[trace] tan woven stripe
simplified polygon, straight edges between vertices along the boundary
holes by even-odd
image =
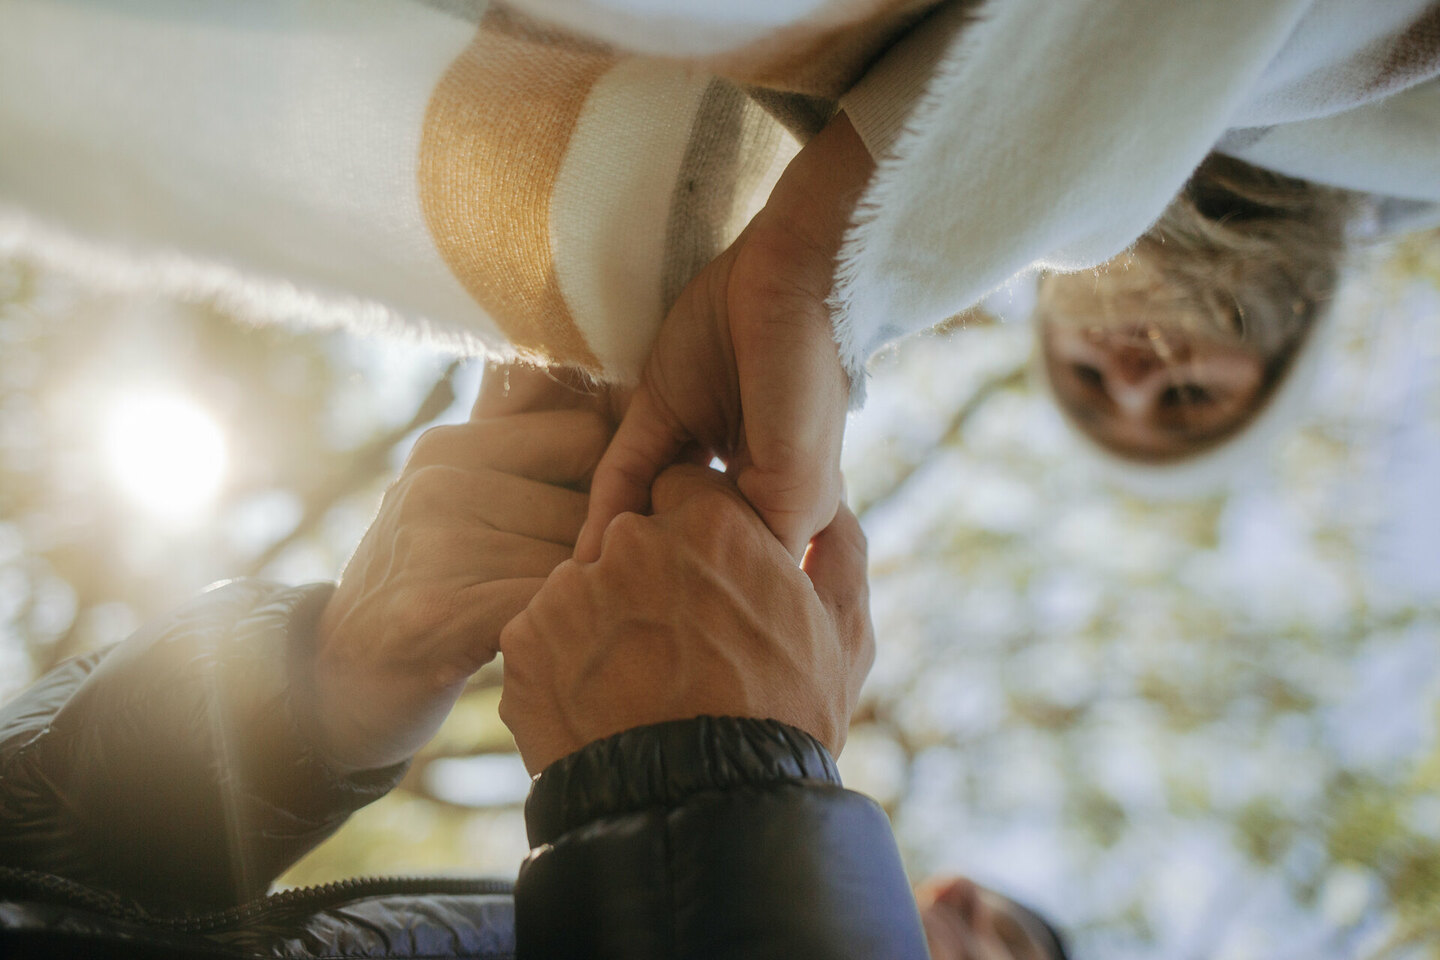
[[[511,15],[487,15],[473,43],[452,64],[436,88],[427,109],[420,150],[419,189],[423,211],[434,242],[454,274],[520,350],[599,374],[600,364],[574,322],[556,281],[552,262],[549,207],[557,173],[590,89],[616,59],[612,54],[527,28]]]

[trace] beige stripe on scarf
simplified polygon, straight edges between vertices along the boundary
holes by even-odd
[[[600,363],[575,324],[555,278],[550,235],[550,203],[555,180],[574,129],[592,86],[617,60],[609,51],[535,28],[498,9],[484,19],[473,43],[454,61],[438,85],[427,110],[420,151],[419,188],[423,212],[438,249],[457,278],[494,319],[510,341],[524,353],[599,373]]]
[[[712,79],[695,113],[684,158],[675,183],[666,230],[665,262],[662,274],[662,297],[665,305],[673,305],[688,282],[729,244],[762,206],[797,145],[752,97],[729,80]]]

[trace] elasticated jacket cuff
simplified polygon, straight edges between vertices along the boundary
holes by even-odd
[[[841,787],[833,763],[821,745],[803,732],[774,721],[703,717],[635,729],[593,744],[547,768],[532,788],[526,816],[534,848],[520,869],[516,892],[516,960],[922,960],[927,956],[923,931],[887,818],[875,801]]]
[[[841,786],[839,773],[827,750],[811,735],[779,721],[730,717],[703,717],[636,728],[591,744],[549,766],[535,781],[525,809],[531,847],[551,842],[567,832],[598,819],[655,807],[676,807],[698,792],[795,781]]]

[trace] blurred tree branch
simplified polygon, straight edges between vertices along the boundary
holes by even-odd
[[[977,388],[955,412],[941,437],[927,448],[925,455],[905,467],[883,491],[856,505],[854,514],[863,521],[871,511],[893,500],[904,488],[919,470],[940,451],[957,443],[970,420],[989,400],[1002,391],[1023,386],[1025,379],[1025,366],[1021,365],[985,380]]]

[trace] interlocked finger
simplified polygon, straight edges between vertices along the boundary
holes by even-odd
[[[592,410],[576,409],[519,414],[513,417],[432,428],[420,437],[410,455],[407,471],[437,464],[474,472],[487,469],[549,483],[585,489],[610,439],[610,427],[604,416]]]
[[[390,493],[401,522],[427,530],[449,523],[458,527],[480,524],[512,534],[572,546],[586,515],[587,499],[584,493],[484,468],[474,473],[450,467],[430,466],[410,471]]]

